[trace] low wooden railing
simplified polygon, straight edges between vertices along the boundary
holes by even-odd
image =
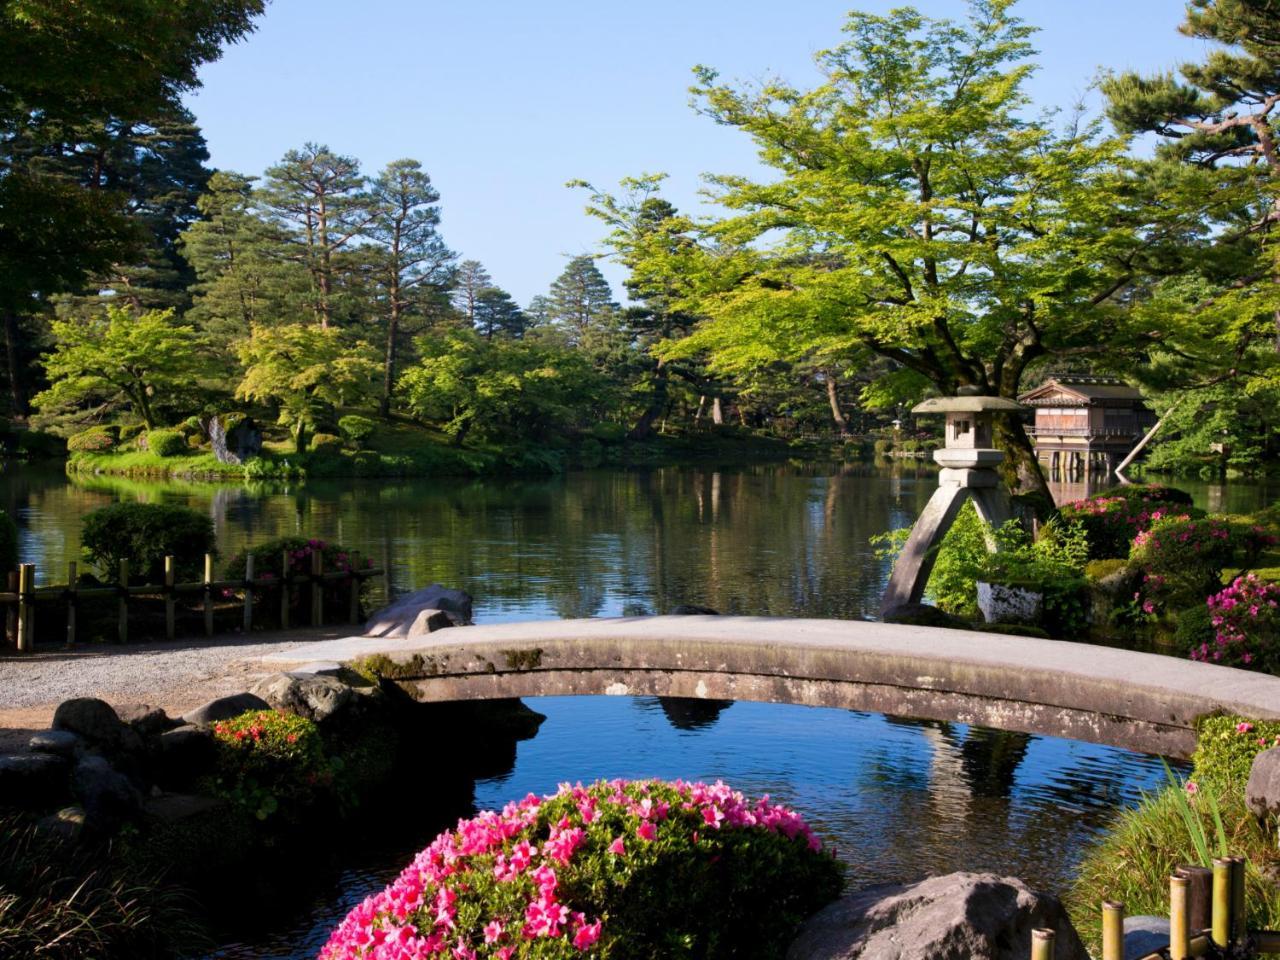
[[[308,625],[323,626],[325,618],[325,583],[345,581],[348,587],[347,622],[360,622],[360,595],[365,581],[386,575],[382,568],[358,568],[359,555],[352,553],[347,570],[324,571],[321,554],[311,553],[310,570],[304,573],[291,572],[291,554],[283,553],[282,576],[255,576],[253,555],[246,556],[243,579],[214,580],[214,556],[205,554],[203,578],[198,582],[176,583],[174,557],[165,556],[163,584],[131,584],[129,562],[121,559],[116,583],[99,586],[80,586],[76,561],[68,562],[66,584],[36,586],[36,565],[24,564],[8,575],[8,590],[0,593],[0,605],[5,608],[5,636],[20,652],[34,649],[37,607],[62,604],[66,623],[65,641],[68,646],[77,642],[77,610],[84,599],[118,597],[116,639],[120,643],[128,642],[131,607],[138,598],[163,598],[166,640],[176,638],[177,600],[182,594],[199,597],[205,636],[214,634],[215,599],[223,590],[243,591],[241,624],[245,633],[252,630],[259,593],[277,592],[279,596],[280,628],[290,628],[292,600],[300,589],[308,589]]]

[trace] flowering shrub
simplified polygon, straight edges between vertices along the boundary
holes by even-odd
[[[1193,756],[1193,782],[1208,783],[1229,788],[1242,793],[1249,776],[1254,757],[1263,750],[1280,745],[1280,721],[1263,721],[1228,715],[1216,715],[1201,719],[1197,724],[1198,738],[1197,748]]]
[[[1079,522],[1085,529],[1089,545],[1089,559],[1128,558],[1133,538],[1158,521],[1171,515],[1204,516],[1203,512],[1189,506],[1189,497],[1180,491],[1158,486],[1143,486],[1131,488],[1121,488],[1063,505],[1058,513],[1066,520]]]
[[[301,583],[311,571],[312,555],[320,554],[323,572],[362,570],[372,568],[373,560],[359,558],[348,548],[316,538],[285,537],[263,543],[233,557],[228,564],[233,576],[243,571],[247,552],[254,556],[254,579],[278,580],[285,574],[287,557],[287,572]],[[348,613],[349,585],[344,579],[324,582],[325,616],[327,620],[345,619]],[[307,608],[309,591],[297,587],[291,593],[291,609],[298,612],[291,622],[306,622],[302,612]],[[264,604],[261,621],[264,627],[272,625],[271,617],[278,616],[278,604]]]
[[[251,711],[214,725],[214,736],[219,748],[214,787],[215,791],[263,820],[282,811],[287,815],[314,802],[314,794],[331,787],[335,766],[327,759],[316,723],[301,717],[273,711]]]
[[[723,784],[615,780],[586,787],[563,785],[555,795],[508,804],[500,813],[486,811],[439,836],[387,889],[356,907],[330,936],[320,960],[416,960],[420,958],[563,958],[781,957],[803,919],[839,893],[839,867],[797,814],[764,798],[752,804]]]
[[[111,449],[116,445],[119,432],[117,427],[110,425],[92,427],[68,437],[67,448],[70,452],[103,452]]]
[[[1207,598],[1206,605],[1210,613],[1214,636],[1212,643],[1205,643],[1191,650],[1192,659],[1280,674],[1280,584],[1266,582],[1253,573],[1235,579],[1231,585]]]
[[[1132,562],[1143,571],[1143,579],[1134,599],[1145,615],[1155,616],[1196,605],[1220,583],[1220,570],[1231,562],[1238,542],[1231,525],[1220,518],[1195,518],[1184,514],[1160,518],[1134,537],[1131,555]]]

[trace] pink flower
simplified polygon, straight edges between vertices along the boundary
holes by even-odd
[[[1254,725],[1247,721],[1241,721],[1235,728],[1237,733],[1245,734],[1254,731]]]
[[[637,836],[641,839],[648,841],[652,841],[656,839],[657,833],[656,825],[651,821],[645,821],[642,822],[636,831]]]
[[[625,849],[625,845],[623,837],[619,836],[613,840],[608,849],[610,853],[619,856],[624,856],[626,852]]]
[[[1188,780],[1185,784],[1185,791],[1188,795],[1193,796],[1199,792],[1199,787],[1194,781]]]
[[[598,920],[592,924],[584,924],[577,929],[573,938],[573,946],[580,950],[586,950],[600,939],[602,922]]]
[[[504,930],[503,924],[496,919],[491,921],[483,927],[484,944],[491,944],[496,942],[502,937]]]

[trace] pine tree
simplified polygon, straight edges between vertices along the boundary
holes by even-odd
[[[562,274],[552,283],[548,297],[547,317],[550,322],[559,326],[564,331],[570,345],[585,348],[598,347],[619,329],[619,309],[608,283],[596,266],[591,256],[583,255],[571,259]]]
[[[481,290],[476,297],[474,326],[486,340],[492,340],[495,336],[518,340],[523,337],[525,326],[525,316],[519,306],[507,292],[498,287],[491,286]]]
[[[365,182],[356,159],[333,153],[327,146],[307,142],[302,149],[288,151],[280,163],[267,169],[265,185],[260,193],[260,200],[279,221],[292,229],[300,260],[308,268],[315,289],[314,316],[322,329],[347,318],[352,304],[342,302],[341,291],[347,280],[341,273],[352,265],[344,253],[349,252],[369,220],[367,197],[363,191]]]
[[[415,302],[413,291],[427,287],[445,290],[452,281],[454,254],[439,235],[439,194],[417,160],[403,159],[390,163],[370,185],[369,216],[363,235],[374,245],[373,270],[386,323],[382,397],[380,403],[382,415],[389,418],[405,314]]]
[[[479,261],[469,259],[462,262],[458,267],[452,299],[455,307],[465,320],[467,326],[476,327],[477,304],[479,296],[482,291],[493,286],[493,279]]]

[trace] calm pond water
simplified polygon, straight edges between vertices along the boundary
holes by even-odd
[[[98,479],[69,481],[61,472],[12,466],[0,475],[0,502],[21,524],[24,560],[36,563],[41,581],[56,580],[78,553],[79,518],[89,509],[119,499],[176,502],[211,511],[224,557],[246,544],[288,534],[321,537],[360,551],[388,569],[394,589],[405,590],[434,581],[464,587],[476,597],[476,618],[483,622],[661,612],[681,603],[700,603],[728,613],[859,618],[875,611],[889,571],[870,543],[872,535],[910,524],[936,486],[932,469],[902,466],[769,465],[730,469],[672,468],[635,472],[584,472],[539,481],[314,482],[294,487],[224,487]],[[775,705],[592,697],[530,700],[548,718],[537,738],[520,744],[511,769],[477,783],[472,802],[481,809],[570,781],[622,775],[722,779],[751,794],[768,793],[802,811],[848,863],[855,886],[960,869],[990,869],[1016,874],[1041,887],[1062,890],[1088,841],[1115,811],[1165,779],[1159,759],[1083,743],[827,709]],[[360,846],[303,911],[283,918],[275,932],[221,949],[215,956],[236,960],[311,957],[348,908],[389,880],[437,828],[423,824],[422,834]],[[1261,485],[1185,483],[1203,507],[1232,512],[1256,509],[1280,494]],[[1078,486],[1061,491],[1062,499],[1084,494]]]

